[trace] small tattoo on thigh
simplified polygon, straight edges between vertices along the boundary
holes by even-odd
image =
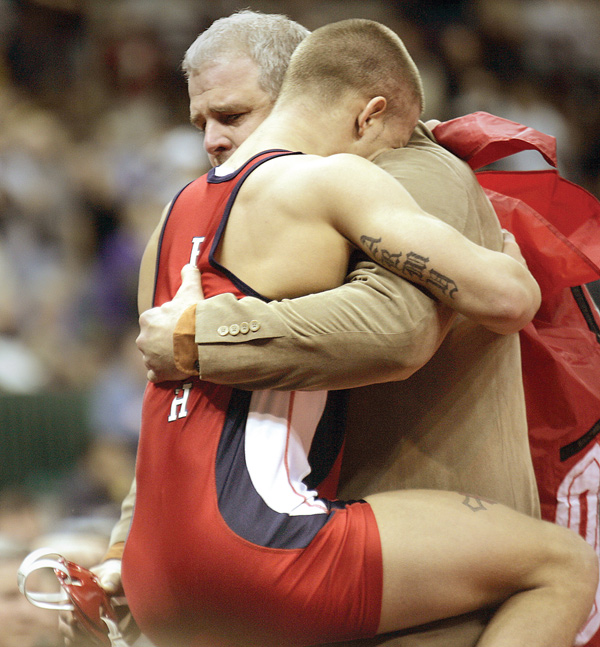
[[[474,512],[483,511],[488,510],[488,507],[496,504],[496,502],[480,497],[463,493],[465,497],[462,503],[464,505]]]

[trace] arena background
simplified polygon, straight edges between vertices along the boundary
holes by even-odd
[[[600,9],[599,0],[313,0],[240,3],[228,0],[0,0],[0,562],[13,560],[38,544],[52,542],[90,565],[101,553],[131,478],[145,373],[133,341],[138,330],[135,296],[140,253],[163,208],[179,188],[208,168],[199,134],[189,125],[186,86],[179,66],[186,48],[213,20],[241,8],[283,13],[312,29],[331,21],[352,17],[372,18],[387,24],[403,38],[422,72],[427,98],[425,117],[444,120],[481,109],[536,128],[557,138],[560,172],[598,197],[600,193]],[[30,630],[0,630],[0,647],[53,647],[56,635],[44,620],[27,619]],[[538,154],[526,152],[513,157],[496,168],[529,169],[548,167]],[[0,591],[11,596],[13,582]]]

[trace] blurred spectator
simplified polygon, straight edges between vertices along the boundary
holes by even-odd
[[[56,518],[50,520],[45,500],[33,498],[22,492],[14,491],[3,495],[0,502],[0,647],[61,647],[65,644],[58,631],[58,611],[37,608],[22,595],[17,586],[17,571],[22,561],[30,552],[39,548],[47,548],[49,553],[56,553],[88,569],[97,564],[104,553],[112,521],[108,521],[103,524],[93,520],[80,520],[79,524],[69,521],[56,523]],[[28,590],[32,592],[56,593],[60,591],[60,584],[51,569],[45,568],[34,572],[27,581]]]
[[[93,435],[98,440],[112,441],[127,446],[135,453],[139,432],[142,400],[146,382],[146,371],[140,354],[135,344],[138,331],[137,327],[130,326],[121,342],[113,351],[110,359],[101,370],[92,386],[90,397],[90,424]]]
[[[45,533],[52,521],[55,511],[52,507],[43,505],[41,501],[20,489],[12,489],[0,492],[0,647],[56,647],[64,645],[58,634],[56,614],[32,606],[19,591],[17,585],[17,571],[21,562],[29,552],[35,538]],[[41,590],[56,590],[56,583],[45,578],[39,579],[34,583]]]
[[[56,513],[55,506],[48,504],[40,498],[23,489],[17,487],[5,489],[0,493],[0,536],[27,548],[35,538],[47,532],[52,523]]]
[[[561,170],[567,178],[579,183],[596,195],[600,195],[600,114],[598,107],[600,95],[600,4],[596,0],[475,0],[474,25],[486,44],[483,62],[494,76],[507,82],[501,90],[510,94],[524,119],[536,119],[539,124],[522,122],[557,136]],[[535,94],[535,109],[531,110],[531,94]],[[500,116],[514,117],[499,111]]]
[[[576,83],[588,74],[597,77],[600,73],[600,4],[594,0],[530,0],[522,3],[521,10],[523,36],[523,59],[526,69],[531,70],[537,77],[550,81],[556,76],[575,77],[569,82]]]
[[[135,344],[137,329],[130,325],[117,346],[108,350],[109,356],[90,385],[89,404],[89,424],[91,435],[89,446],[81,458],[66,475],[60,484],[62,516],[68,518],[72,524],[77,520],[94,519],[100,523],[107,521],[107,533],[120,514],[120,505],[129,490],[135,469],[135,459],[141,419],[141,408],[146,380],[146,373],[141,356]]]

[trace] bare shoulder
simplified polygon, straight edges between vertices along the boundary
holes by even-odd
[[[378,176],[388,176],[373,163],[356,155],[347,153],[340,153],[327,156],[305,154],[278,158],[284,173],[287,167],[298,179],[315,182],[321,179],[326,181],[348,173],[353,174],[364,174]]]
[[[354,154],[337,154],[323,159],[323,166],[328,170],[324,174],[325,182],[327,177],[334,178],[343,192],[350,197],[355,197],[358,193],[362,193],[372,200],[385,198],[389,201],[397,198],[401,200],[410,199],[408,192],[399,181],[370,161]]]
[[[352,154],[343,153],[324,157],[316,155],[296,155],[279,158],[257,170],[255,179],[246,195],[255,209],[260,204],[266,209],[274,210],[307,221],[318,220],[331,222],[336,230],[341,228],[340,218],[346,221],[353,215],[396,207],[418,209],[417,205],[400,183],[370,161]]]
[[[287,191],[293,191],[303,194],[309,192],[314,196],[326,201],[338,201],[342,198],[351,199],[361,192],[372,193],[390,192],[405,193],[403,187],[387,173],[371,162],[356,155],[345,153],[341,153],[325,157],[314,155],[304,155],[289,159],[288,173],[280,174],[281,183],[286,185]]]
[[[313,156],[306,156],[310,163],[307,167],[308,171],[318,174],[325,179],[330,178],[344,178],[349,175],[352,177],[361,176],[368,177],[388,177],[388,175],[371,162],[363,158],[353,154],[345,153],[339,153],[327,157]]]

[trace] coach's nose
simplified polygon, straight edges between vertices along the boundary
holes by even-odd
[[[233,144],[230,138],[227,136],[226,127],[218,122],[207,122],[204,132],[204,148],[213,166],[220,164],[233,152]]]

